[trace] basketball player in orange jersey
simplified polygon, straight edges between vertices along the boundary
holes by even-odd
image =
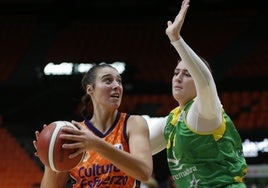
[[[106,188],[123,187],[128,188],[135,187],[139,187],[140,181],[148,181],[152,173],[153,165],[152,158],[152,154],[149,141],[149,131],[146,121],[142,116],[136,115],[131,115],[124,113],[118,111],[121,101],[123,93],[122,81],[119,72],[113,67],[107,64],[94,65],[84,76],[82,80],[82,85],[86,93],[82,99],[85,106],[83,115],[85,119],[82,123],[74,121],[71,122],[80,129],[79,130],[64,128],[63,129],[66,134],[61,135],[63,139],[75,141],[73,144],[64,144],[63,147],[69,149],[78,149],[77,152],[70,155],[71,158],[82,152],[87,151],[85,158],[79,165],[70,171],[66,172],[58,172],[52,171],[49,167],[45,166],[44,175],[41,184],[41,188],[64,188],[70,176],[75,182],[72,188],[91,188],[95,187]],[[93,114],[89,117],[88,108],[88,103],[91,101],[93,105]],[[36,133],[36,139],[38,139],[38,130]]]

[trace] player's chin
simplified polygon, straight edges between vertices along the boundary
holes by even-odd
[[[181,91],[179,89],[173,88],[172,91],[173,96],[175,97],[179,97],[181,95]]]
[[[114,109],[115,110],[119,108],[121,104],[121,101],[114,101],[109,103],[110,108]]]
[[[181,97],[181,92],[179,92],[175,90],[176,91],[172,91],[173,97],[175,100],[179,100]]]
[[[110,101],[112,105],[119,106],[120,106],[121,102],[121,98],[112,98]]]

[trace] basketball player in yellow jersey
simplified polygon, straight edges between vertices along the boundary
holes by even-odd
[[[174,70],[172,81],[172,92],[174,99],[178,102],[178,106],[170,112],[168,116],[149,128],[152,139],[156,142],[151,145],[159,147],[153,148],[154,153],[161,150],[162,143],[166,144],[167,160],[170,172],[174,180],[175,185],[180,188],[246,188],[244,180],[247,170],[247,166],[245,158],[243,154],[243,149],[240,136],[235,126],[230,118],[225,111],[218,95],[216,85],[209,67],[206,61],[198,56],[183,39],[181,35],[181,31],[187,11],[190,5],[190,0],[182,0],[181,9],[173,21],[168,21],[166,31],[168,38],[180,57]]]
[[[82,85],[86,93],[82,99],[84,105],[83,116],[85,120],[81,123],[73,121],[71,122],[78,127],[78,130],[65,128],[62,130],[67,133],[60,136],[64,139],[74,141],[74,143],[68,144],[64,144],[63,148],[76,149],[78,151],[70,155],[70,158],[77,156],[82,152],[87,151],[84,161],[75,168],[69,172],[55,172],[45,165],[44,175],[41,184],[41,188],[64,188],[70,176],[77,182],[72,186],[75,188],[79,187],[88,188],[92,188],[97,187],[101,188],[138,187],[137,181],[147,181],[151,177],[153,167],[152,158],[152,154],[149,141],[149,131],[146,121],[142,116],[136,115],[128,115],[118,111],[121,102],[123,91],[120,74],[115,68],[107,64],[94,65],[84,76],[82,80]],[[93,105],[93,114],[89,115],[88,107],[90,100]],[[38,130],[36,133],[36,139],[38,139]]]

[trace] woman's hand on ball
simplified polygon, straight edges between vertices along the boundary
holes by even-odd
[[[40,132],[39,131],[35,131],[35,134],[36,140],[33,140],[33,143],[34,147],[36,150],[34,153],[35,156],[38,157],[37,146],[37,144],[36,144],[38,140]],[[48,125],[44,124],[43,127],[43,128]]]
[[[35,134],[36,140],[33,140],[33,144],[36,151],[34,153],[35,156],[38,157],[37,148],[36,142],[37,142],[39,135],[39,131],[35,131]]]
[[[60,135],[60,138],[66,140],[72,141],[72,143],[64,143],[62,146],[63,148],[68,149],[75,149],[77,150],[68,157],[73,158],[86,151],[92,149],[92,144],[93,138],[97,137],[91,132],[91,131],[80,125],[80,123],[75,121],[72,121],[72,125],[73,124],[79,129],[75,129],[71,127],[66,126],[62,128],[62,131],[65,133]]]

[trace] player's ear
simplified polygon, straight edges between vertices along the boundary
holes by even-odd
[[[87,87],[86,92],[87,90],[87,94],[90,94],[88,95],[92,94],[93,90],[93,86],[88,84]]]

